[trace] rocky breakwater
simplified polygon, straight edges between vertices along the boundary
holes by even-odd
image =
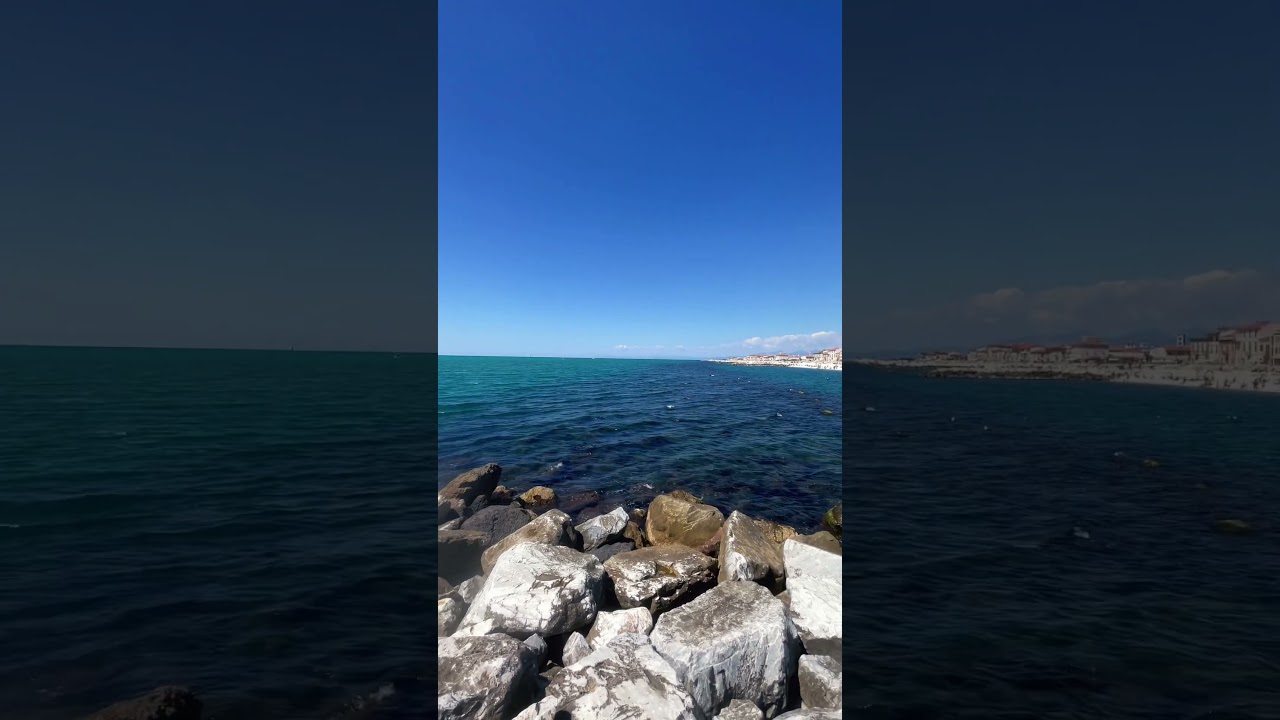
[[[438,717],[495,720],[811,718],[841,717],[841,513],[838,506],[822,518],[829,529],[805,536],[793,528],[732,510],[728,515],[682,490],[657,496],[646,508],[603,507],[598,494],[586,508],[554,498],[537,508],[497,483],[501,469],[494,464],[462,475],[440,495],[442,520],[473,489],[489,492],[468,497],[440,532],[440,567],[453,575],[440,579]]]

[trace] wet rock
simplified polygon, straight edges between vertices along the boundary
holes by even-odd
[[[482,509],[462,523],[461,529],[465,530],[485,533],[488,539],[486,545],[490,546],[505,538],[531,522],[536,516],[529,511],[514,507],[493,505]]]
[[[787,576],[787,591],[791,594],[788,612],[808,653],[828,655],[839,660],[842,635],[842,557],[789,538],[784,544],[783,550]]]
[[[590,654],[591,650],[590,644],[580,632],[574,632],[567,637],[562,654],[563,666],[567,668],[573,666],[580,660]]]
[[[804,655],[799,658],[798,673],[802,708],[817,709],[834,709],[842,707],[842,668],[840,662],[833,658],[825,655]]]
[[[475,575],[481,571],[483,554],[487,545],[487,537],[484,533],[461,530],[448,530],[438,532],[438,563],[437,574],[453,583],[460,582]]]
[[[644,532],[638,524],[633,521],[628,523],[623,533],[623,537],[631,541],[638,548],[642,548],[649,545],[645,537]]]
[[[532,543],[561,546],[576,548],[580,546],[581,538],[572,524],[569,516],[558,510],[550,510],[499,541],[483,553],[480,564],[487,575],[500,557],[511,548],[523,543]]]
[[[595,558],[567,547],[526,542],[510,548],[491,569],[482,588],[464,617],[457,632],[463,635],[479,635],[497,632],[523,637],[536,633],[545,637],[588,627],[594,621],[602,592],[604,574],[600,562]]]
[[[667,545],[640,549],[616,555],[604,563],[604,569],[611,581],[620,606],[625,609],[644,607],[656,615],[691,599],[714,585],[714,560],[687,547],[679,545]]]
[[[628,516],[625,510],[620,507],[611,512],[589,520],[577,526],[576,531],[582,535],[582,548],[588,552],[608,543],[622,539],[628,522]]]
[[[516,709],[532,698],[537,686],[536,652],[525,644],[505,635],[496,634],[477,637],[450,637],[438,640],[438,718],[453,720],[505,720]]]
[[[1241,535],[1251,534],[1255,532],[1255,528],[1247,522],[1239,519],[1226,519],[1218,521],[1215,525],[1215,529],[1219,532],[1224,534]]]
[[[840,501],[823,515],[823,525],[837,538],[842,538],[842,501]]]
[[[592,649],[599,649],[619,635],[628,634],[648,635],[652,629],[654,623],[652,614],[645,608],[632,608],[632,609],[607,612],[598,612],[595,622],[586,637],[587,642]]]
[[[544,486],[537,486],[519,495],[519,499],[522,504],[528,507],[538,507],[554,505],[557,499],[555,491],[551,488]]]
[[[759,708],[754,704],[748,701],[734,699],[716,716],[716,720],[763,720],[763,714]]]
[[[709,541],[724,524],[724,516],[718,508],[697,502],[691,495],[682,491],[657,496],[650,504],[646,518],[645,535],[650,545],[680,544],[691,548],[697,548]]]
[[[460,501],[463,508],[467,506],[478,496],[489,496],[496,487],[501,476],[501,467],[496,464],[491,463],[463,473],[457,476],[438,492],[438,501],[442,503]]]
[[[613,508],[596,508],[603,501],[603,495],[597,491],[585,491],[587,492],[575,493],[563,498],[559,498],[556,503],[557,507],[568,514],[574,515],[591,510],[598,510],[600,515]],[[579,523],[590,518],[579,518]]]
[[[438,600],[438,637],[446,637],[452,634],[457,628],[465,612],[465,606],[461,601],[453,597],[446,597]]]
[[[474,600],[483,586],[484,582],[483,576],[476,576],[458,585],[455,591],[457,596],[465,603],[469,605],[474,602]]]
[[[800,709],[787,712],[777,716],[774,720],[842,720],[842,710],[812,709]]]
[[[764,586],[748,581],[730,581],[721,584],[690,602],[659,617],[650,636],[653,646],[670,663],[704,715],[709,717],[732,699],[748,700],[760,707],[766,717],[772,717],[785,710],[788,689],[800,650],[798,641],[783,605]]]
[[[654,649],[644,635],[620,635],[602,648],[593,652],[572,666],[566,666],[546,687],[543,699],[516,716],[515,720],[559,720],[580,718],[584,720],[703,720],[693,700],[678,680],[673,669]]]
[[[840,541],[831,533],[827,531],[820,531],[810,535],[797,535],[795,538],[797,541],[838,555],[842,555],[842,546]]]
[[[627,552],[636,548],[632,541],[628,540],[623,542],[613,543],[605,545],[590,551],[590,554],[594,556],[603,563],[610,558],[623,552]]]
[[[163,686],[141,696],[114,704],[87,716],[84,720],[200,720],[202,713],[202,704],[188,688],[176,686]]]
[[[723,529],[724,538],[720,554],[718,582],[745,580],[772,585],[785,576],[781,543],[797,534],[794,528],[763,520],[757,520],[737,511],[732,511]]]
[[[463,522],[463,519],[459,517],[454,517],[454,518],[438,526],[438,531],[460,529]]]

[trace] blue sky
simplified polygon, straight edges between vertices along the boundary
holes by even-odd
[[[449,1],[439,10],[439,338],[441,354],[655,357],[714,357],[756,348],[784,349],[838,345],[841,326],[841,6],[838,2],[641,3]]]

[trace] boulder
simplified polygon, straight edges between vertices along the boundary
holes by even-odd
[[[540,507],[554,505],[557,500],[556,492],[551,488],[544,486],[537,486],[521,494],[518,498],[523,505],[529,507]]]
[[[842,707],[842,669],[840,661],[825,655],[804,655],[799,658],[798,675],[802,707],[810,709],[836,709]]]
[[[506,720],[515,709],[532,699],[537,686],[536,651],[523,643],[505,635],[494,634],[475,637],[450,637],[439,640],[437,687],[439,718],[451,720]]]
[[[794,528],[763,520],[753,519],[738,511],[732,511],[723,528],[723,541],[720,553],[718,582],[745,580],[774,585],[786,575],[782,555],[782,542],[796,535]]]
[[[681,685],[674,670],[655,650],[644,635],[622,635],[557,674],[545,688],[545,697],[516,716],[515,720],[560,720],[568,718],[599,720],[703,720],[690,695]]]
[[[714,560],[680,544],[637,549],[616,555],[604,562],[604,569],[611,581],[620,606],[625,609],[644,607],[656,615],[691,599],[714,585]]]
[[[491,569],[483,586],[461,622],[457,634],[480,635],[499,632],[523,638],[535,632],[545,637],[588,627],[594,621],[602,592],[604,572],[597,558],[566,547],[526,542],[510,548]]]
[[[710,717],[732,699],[749,700],[760,708],[768,719],[785,710],[789,686],[799,653],[799,643],[783,606],[765,587],[750,581],[730,581],[719,585],[690,602],[659,617],[650,637],[658,653],[670,663],[704,715]]]
[[[627,523],[627,525],[623,533],[623,537],[633,542],[636,548],[642,548],[649,545],[644,535],[644,533],[640,525],[633,521]]]
[[[809,535],[797,535],[795,538],[797,541],[838,555],[842,555],[842,544],[833,534],[827,531],[820,531]]]
[[[724,534],[724,527],[721,527],[708,541],[698,548],[698,551],[712,557],[718,558],[723,540]]]
[[[496,487],[501,476],[501,467],[496,464],[491,463],[478,468],[467,471],[457,476],[439,491],[438,498],[440,503],[459,501],[463,507],[468,506],[478,496],[489,496]]]
[[[490,502],[488,496],[484,495],[477,495],[467,506],[466,517],[470,517],[475,515],[478,512],[489,506]]]
[[[454,587],[444,577],[438,577],[438,595],[444,595],[453,591]]]
[[[483,586],[484,580],[484,576],[476,576],[458,585],[454,593],[467,605],[472,604]]]
[[[138,697],[113,704],[88,716],[85,720],[200,720],[202,713],[202,704],[188,688],[176,686],[162,686]]]
[[[842,501],[840,501],[823,515],[823,525],[837,538],[842,538]]]
[[[697,502],[691,495],[682,491],[657,496],[650,505],[646,518],[645,535],[650,545],[680,544],[692,548],[698,548],[711,539],[724,523],[724,516],[718,508]]]
[[[445,499],[441,498],[438,502],[438,527],[446,525],[449,521],[461,519],[466,514],[466,504],[460,499]]]
[[[464,530],[447,530],[438,532],[438,561],[437,574],[453,583],[460,582],[477,574],[482,568],[482,558],[487,544],[487,537],[484,533]]]
[[[487,576],[500,557],[511,548],[524,543],[565,546],[571,548],[579,547],[581,540],[568,515],[558,510],[550,510],[506,537],[484,551],[481,560],[481,567]]]
[[[635,544],[629,540],[621,542],[608,544],[590,551],[590,554],[594,556],[603,563],[610,558],[623,552],[627,552],[635,549]]]
[[[515,499],[516,495],[512,490],[503,485],[497,485],[489,497],[491,505],[509,505]]]
[[[790,595],[789,614],[808,653],[828,655],[839,660],[842,637],[842,557],[792,539],[785,541],[783,549],[787,578],[787,590]]]
[[[763,714],[759,708],[754,704],[749,701],[734,699],[716,716],[716,720],[763,720]]]
[[[790,591],[785,590],[775,596],[783,603],[784,607],[790,608],[790,598],[791,600]]]
[[[463,522],[462,517],[454,517],[454,518],[438,526],[438,531],[451,530],[460,529]]]
[[[452,635],[457,628],[465,612],[465,606],[461,601],[453,597],[446,597],[438,600],[438,637],[446,637]]]
[[[575,632],[570,634],[566,640],[562,655],[563,667],[570,667],[591,653],[591,646],[581,633]]]
[[[460,529],[485,533],[488,538],[486,545],[491,546],[515,532],[531,522],[536,516],[529,511],[507,505],[493,505],[484,508],[462,522]]]
[[[586,551],[590,551],[608,543],[623,539],[623,534],[629,521],[626,511],[622,508],[617,508],[611,512],[588,520],[575,528],[582,537],[582,548]]]
[[[842,720],[842,710],[812,709],[798,709],[778,715],[774,720]]]
[[[544,638],[536,633],[523,640],[524,644],[528,646],[535,652],[536,662],[536,666],[540,667],[542,663],[546,659],[548,652],[548,646]]]
[[[653,617],[647,608],[638,607],[626,610],[621,610],[609,612],[598,612],[595,622],[586,636],[587,643],[594,650],[598,650],[614,638],[623,634],[633,634],[648,635],[653,627]]]

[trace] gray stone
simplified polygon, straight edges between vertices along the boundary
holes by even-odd
[[[716,720],[763,720],[763,714],[759,708],[754,704],[748,701],[736,699],[730,702],[716,717]]]
[[[452,530],[461,529],[464,520],[460,517],[454,517],[454,518],[438,526],[438,531]]]
[[[773,585],[785,575],[782,552],[782,543],[797,534],[794,528],[763,520],[758,520],[734,510],[725,522],[722,542],[719,553],[719,570],[718,581],[748,580]]]
[[[604,569],[611,579],[620,606],[624,608],[645,607],[657,615],[692,599],[714,585],[714,559],[679,544],[643,548],[618,554],[604,562]]]
[[[815,709],[834,709],[842,707],[842,668],[840,662],[833,658],[825,655],[802,655],[799,661],[798,672],[802,708]]]
[[[461,523],[461,529],[485,533],[488,538],[485,546],[491,546],[515,532],[529,523],[536,515],[528,511],[516,507],[494,505],[482,509]]]
[[[626,540],[625,541],[604,545],[598,548],[591,550],[590,554],[594,556],[603,563],[615,555],[635,549],[634,541]]]
[[[472,604],[483,586],[484,580],[484,576],[476,576],[458,585],[455,589],[455,593],[462,601],[468,605]]]
[[[568,515],[558,510],[552,509],[504,538],[484,551],[481,561],[482,570],[487,575],[501,556],[511,548],[523,543],[530,543],[577,548],[581,540]]]
[[[457,476],[438,492],[438,502],[442,504],[454,501],[460,501],[463,507],[470,505],[475,498],[482,495],[486,497],[492,493],[497,486],[501,476],[501,467],[496,464],[491,463],[478,468],[472,469]]]
[[[532,699],[537,686],[536,653],[532,648],[508,636],[495,634],[476,637],[456,636],[440,639],[438,643],[438,718],[450,720],[505,720],[513,711]]]
[[[578,631],[570,634],[566,640],[562,655],[563,667],[570,667],[591,653],[591,648],[587,640]]]
[[[632,609],[609,612],[598,612],[594,624],[585,638],[592,649],[599,649],[607,644],[613,638],[623,634],[637,634],[648,635],[653,627],[653,617],[647,608],[633,608]]]
[[[84,720],[200,720],[202,713],[202,704],[188,688],[176,686],[162,686],[144,695],[117,703],[91,714]]]
[[[765,587],[750,581],[731,581],[719,585],[690,602],[659,617],[650,636],[654,647],[670,663],[704,715],[709,717],[733,699],[749,700],[761,708],[767,719],[785,710],[789,685],[799,652],[799,643],[783,606]]]
[[[544,698],[516,716],[515,720],[560,720],[564,718],[587,720],[703,720],[690,695],[681,685],[674,671],[655,650],[644,635],[621,635],[572,666],[565,667],[546,687]]]
[[[784,559],[787,575],[787,588],[790,595],[788,613],[798,632],[807,652],[839,658],[842,639],[842,557],[795,540],[789,540],[784,543]]]
[[[487,545],[487,536],[483,533],[461,530],[446,530],[438,532],[438,558],[437,575],[455,584],[473,576],[481,571],[483,554]]]
[[[438,600],[438,637],[447,637],[455,631],[465,612],[464,604],[453,597],[446,597]]]
[[[602,592],[604,575],[601,564],[593,557],[566,547],[533,543],[522,543],[511,548],[497,561],[461,623],[457,634],[476,635],[500,632],[523,638],[535,632],[545,637],[588,627],[594,621]]]
[[[546,659],[548,652],[548,646],[544,638],[536,634],[532,634],[522,642],[534,650],[537,660],[537,666],[541,666],[542,662]]]
[[[584,550],[589,551],[611,542],[622,539],[624,532],[629,521],[629,514],[622,508],[617,508],[611,512],[586,521],[576,527],[577,532],[581,533]]]

